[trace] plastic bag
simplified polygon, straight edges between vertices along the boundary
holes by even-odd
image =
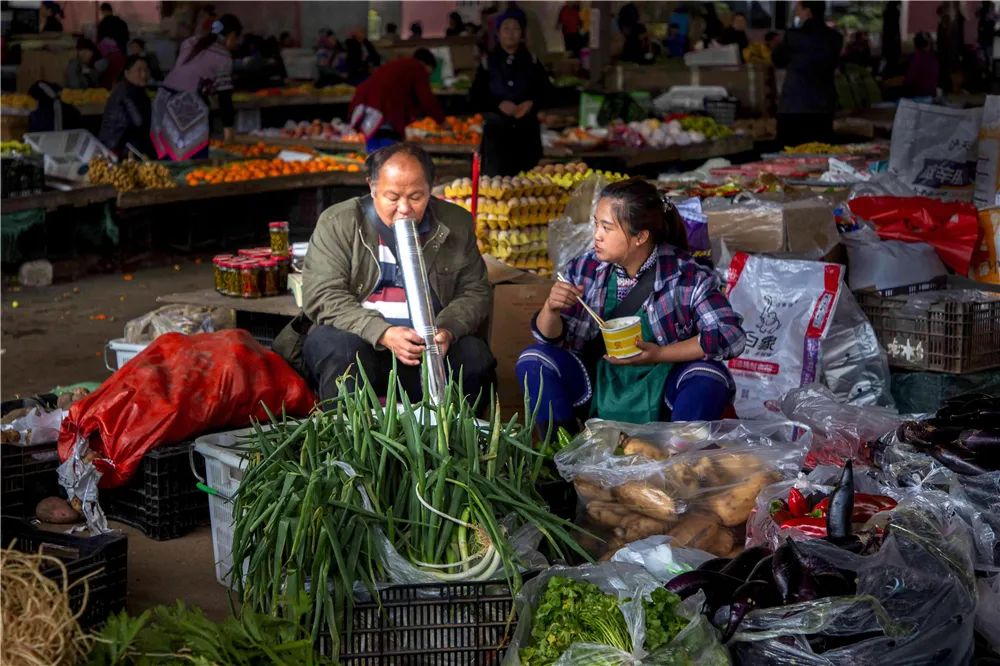
[[[920,195],[967,201],[971,201],[976,173],[978,135],[983,112],[982,108],[963,110],[928,104],[919,104],[903,98],[897,107],[891,135],[889,170]]]
[[[87,440],[96,465],[102,473],[101,488],[117,487],[128,480],[146,452],[162,444],[184,442],[203,432],[247,426],[252,419],[267,420],[269,411],[279,415],[283,410],[290,416],[303,416],[314,406],[315,398],[303,379],[276,354],[264,349],[245,331],[237,329],[189,336],[170,332],[158,338],[94,392],[72,406],[62,426],[59,438],[59,455],[64,461],[70,458],[79,439]]]
[[[816,538],[792,527],[782,528],[772,517],[769,510],[771,502],[775,500],[787,500],[790,490],[795,487],[806,497],[815,492],[828,496],[834,489],[842,471],[840,467],[825,465],[817,467],[807,475],[801,474],[794,481],[783,481],[764,488],[760,493],[747,524],[746,547],[765,545],[774,550],[782,544],[787,536],[796,540],[810,540]],[[872,470],[865,467],[855,467],[854,472],[855,492],[876,495],[886,494],[883,486]]]
[[[548,255],[553,266],[560,270],[573,259],[585,253],[593,247],[594,225],[590,224],[578,224],[568,217],[564,217],[550,222],[548,226]]]
[[[969,529],[949,512],[951,508],[920,500],[920,493],[905,497],[891,514],[889,531],[878,553],[868,556],[856,555],[821,540],[800,541],[799,547],[810,555],[856,575],[857,596],[830,597],[779,607],[756,610],[747,615],[730,644],[742,663],[808,666],[831,666],[845,664],[913,664],[957,666],[969,663],[973,644],[973,616],[976,604]]]
[[[788,420],[807,425],[812,431],[813,437],[812,446],[804,462],[804,468],[811,469],[820,464],[841,464],[848,458],[855,463],[867,466],[871,464],[871,452],[869,444],[897,428],[903,419],[892,409],[874,406],[857,406],[842,404],[836,395],[827,388],[816,383],[788,391],[781,401],[781,411]]]
[[[708,231],[707,216],[702,212],[701,201],[697,196],[674,203],[684,223],[688,248],[693,257],[701,263],[711,266],[712,255],[711,250],[711,244]]]
[[[893,406],[893,398],[890,390],[891,374],[886,353],[880,344],[874,329],[852,293],[844,288],[838,300],[835,313],[828,332],[820,344],[821,381],[834,393],[838,401],[848,404],[862,406],[866,405]]]
[[[64,410],[58,409],[51,411],[46,411],[40,407],[34,407],[26,414],[0,426],[0,432],[2,432],[2,441],[4,445],[16,445],[25,446],[56,442],[58,438],[62,422],[65,416]]]
[[[972,255],[979,237],[979,226],[976,209],[971,203],[945,202],[925,197],[862,196],[853,199],[847,204],[851,214],[872,224],[881,239],[914,242],[923,242],[933,246],[944,263],[961,275],[968,275]]]
[[[976,172],[973,203],[979,208],[985,208],[991,206],[1000,206],[1000,96],[988,94],[983,108],[978,140],[978,162]]]
[[[668,644],[649,654],[644,649],[646,621],[642,601],[662,585],[641,567],[622,563],[605,563],[574,568],[554,567],[540,574],[524,586],[517,599],[518,624],[503,661],[504,666],[522,666],[521,650],[532,646],[532,634],[534,613],[550,580],[556,576],[594,584],[607,594],[617,598],[633,647],[632,653],[628,653],[612,646],[587,643],[572,644],[553,664],[560,666],[572,666],[585,663],[616,664],[628,665],[694,663],[705,666],[720,666],[730,664],[728,652],[719,642],[717,633],[699,612],[704,599],[700,593],[679,605],[677,609],[680,615],[689,619],[687,626]]]
[[[789,390],[814,382],[819,377],[821,342],[827,335],[842,292],[844,267],[836,264],[753,256],[741,252],[736,254],[730,264],[727,293],[734,310],[743,316],[747,339],[743,354],[727,363],[736,384],[735,408],[740,418],[765,418],[780,413],[779,400]]]
[[[654,535],[664,534],[672,536],[671,546],[700,549],[721,557],[741,549],[746,521],[759,491],[780,478],[795,478],[812,438],[808,428],[789,422],[750,423],[733,421],[648,424],[644,426],[596,420],[587,423],[587,429],[554,457],[560,476],[574,483],[582,510],[578,518],[584,529],[602,540],[581,536],[581,544],[595,555],[609,558],[624,545]]]
[[[625,545],[611,557],[610,561],[642,566],[650,574],[664,583],[681,573],[695,569],[705,562],[714,558],[712,554],[697,549],[685,548],[671,545],[671,537],[663,535],[655,535]]]
[[[925,243],[897,241],[882,241],[875,230],[862,222],[856,230],[840,235],[848,256],[848,284],[852,290],[871,288],[879,290],[927,282],[939,276],[947,274],[947,270],[932,247]]]
[[[394,584],[426,584],[441,583],[442,580],[413,565],[402,555],[397,550],[380,529],[375,536],[378,551],[388,578],[388,582]],[[542,538],[541,532],[533,524],[523,524],[510,534],[510,544],[518,557],[524,570],[537,570],[547,568],[549,564],[543,555],[537,550]],[[500,580],[504,575],[504,570],[500,566],[490,578]],[[504,524],[509,527],[515,522],[512,516],[504,520]]]
[[[150,342],[162,334],[173,332],[189,335],[204,332],[213,332],[234,326],[233,311],[228,309],[185,305],[166,305],[128,322],[125,327],[125,341],[131,344],[140,344]]]
[[[980,240],[973,254],[969,277],[978,281],[996,284],[1000,284],[1000,207],[979,211],[978,217],[980,228]]]
[[[995,650],[1000,651],[1000,573],[987,578],[981,578],[977,580],[979,606],[976,615],[976,630],[984,636]]]
[[[723,240],[730,251],[755,252],[779,252],[785,250],[785,230],[781,206],[777,204],[759,200],[751,195],[740,195],[732,200],[717,198],[709,198],[702,202],[702,209],[707,217],[708,230],[711,241],[713,257],[721,256]]]

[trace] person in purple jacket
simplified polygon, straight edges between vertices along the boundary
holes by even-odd
[[[735,384],[723,361],[740,355],[746,342],[740,315],[733,311],[714,272],[698,264],[687,251],[685,226],[675,206],[663,200],[655,186],[638,178],[611,184],[601,192],[595,215],[594,249],[570,261],[561,274],[569,282],[557,281],[531,325],[537,342],[522,353],[516,365],[517,378],[532,407],[537,405],[540,428],[564,426],[576,432],[578,418],[589,416],[627,422],[718,420],[733,398]],[[638,315],[643,329],[638,354],[625,360],[607,356],[599,326],[578,302],[580,298],[604,319]]]

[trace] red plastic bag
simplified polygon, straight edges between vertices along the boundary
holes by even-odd
[[[883,240],[895,240],[926,243],[934,247],[943,262],[962,276],[968,275],[972,254],[979,238],[979,228],[977,220],[977,209],[971,203],[945,202],[937,199],[921,197],[862,196],[851,200],[848,205],[853,215],[871,223]]]
[[[120,486],[129,479],[145,453],[159,445],[183,442],[203,433],[247,426],[252,418],[266,419],[265,405],[273,414],[306,415],[315,403],[315,396],[302,378],[278,355],[263,348],[245,330],[233,329],[219,332],[188,335],[169,333],[160,336],[86,398],[73,404],[60,432],[58,449],[61,460],[65,461],[71,454],[78,436],[88,439],[90,450],[98,455],[93,464],[103,473],[99,487],[108,488]]]

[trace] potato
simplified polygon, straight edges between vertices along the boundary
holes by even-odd
[[[589,519],[598,525],[610,528],[620,527],[626,517],[634,514],[626,508],[618,504],[612,502],[592,501],[586,505],[586,514]]]
[[[81,520],[81,516],[70,504],[67,500],[57,497],[49,497],[40,501],[37,505],[35,511],[36,516],[41,522],[56,524],[70,524],[75,523]]]
[[[716,517],[706,512],[696,511],[683,514],[682,519],[673,528],[669,530],[669,534],[672,538],[672,544],[683,547],[688,546],[696,547],[694,544],[713,539],[720,528]]]
[[[644,482],[631,481],[624,484],[614,489],[613,493],[624,505],[652,518],[663,521],[672,521],[676,516],[676,507],[672,498],[661,489]]]
[[[20,431],[9,429],[0,432],[0,443],[5,444],[19,444],[21,441],[21,436]]]
[[[579,498],[585,502],[599,501],[612,502],[613,498],[611,491],[596,484],[580,479],[575,479],[574,484]]]
[[[611,538],[606,544],[604,552],[599,559],[599,561],[609,561],[617,551],[621,549],[625,544],[622,540],[615,538]]]
[[[723,525],[733,527],[746,523],[760,490],[767,485],[776,481],[779,477],[775,472],[758,472],[749,476],[745,482],[734,487],[726,492],[714,496],[708,499],[708,505],[717,514]]]
[[[741,453],[734,453],[732,454],[724,454],[715,456],[715,465],[724,476],[731,482],[738,482],[743,480],[762,469],[763,465],[759,458],[753,454]]]
[[[644,441],[635,437],[625,437],[622,441],[623,450],[625,455],[637,455],[656,460],[664,460],[668,458],[669,454],[662,451],[655,445]]]
[[[661,534],[665,534],[670,524],[640,515],[634,514],[624,520],[624,539],[627,544],[653,535]]]
[[[691,544],[692,546],[719,556],[725,555],[732,551],[736,544],[735,538],[732,530],[722,527],[720,527],[710,535],[706,535],[701,539]]]

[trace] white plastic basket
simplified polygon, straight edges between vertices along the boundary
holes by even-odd
[[[213,491],[209,495],[209,504],[216,578],[220,584],[230,588],[234,587],[231,580],[233,537],[233,499],[243,478],[246,461],[234,447],[246,436],[253,432],[252,427],[238,430],[204,436],[197,439],[194,444],[194,450],[204,457],[206,473],[205,484]]]
[[[119,369],[148,346],[149,343],[129,343],[123,338],[119,338],[108,342],[105,346],[104,357],[106,368],[113,372]],[[114,358],[114,364],[110,361]]]
[[[115,160],[114,155],[89,131],[81,129],[29,133],[24,135],[24,140],[32,149],[44,155],[44,169],[45,175],[73,181],[80,181],[85,179],[89,161],[94,157],[99,155]]]

